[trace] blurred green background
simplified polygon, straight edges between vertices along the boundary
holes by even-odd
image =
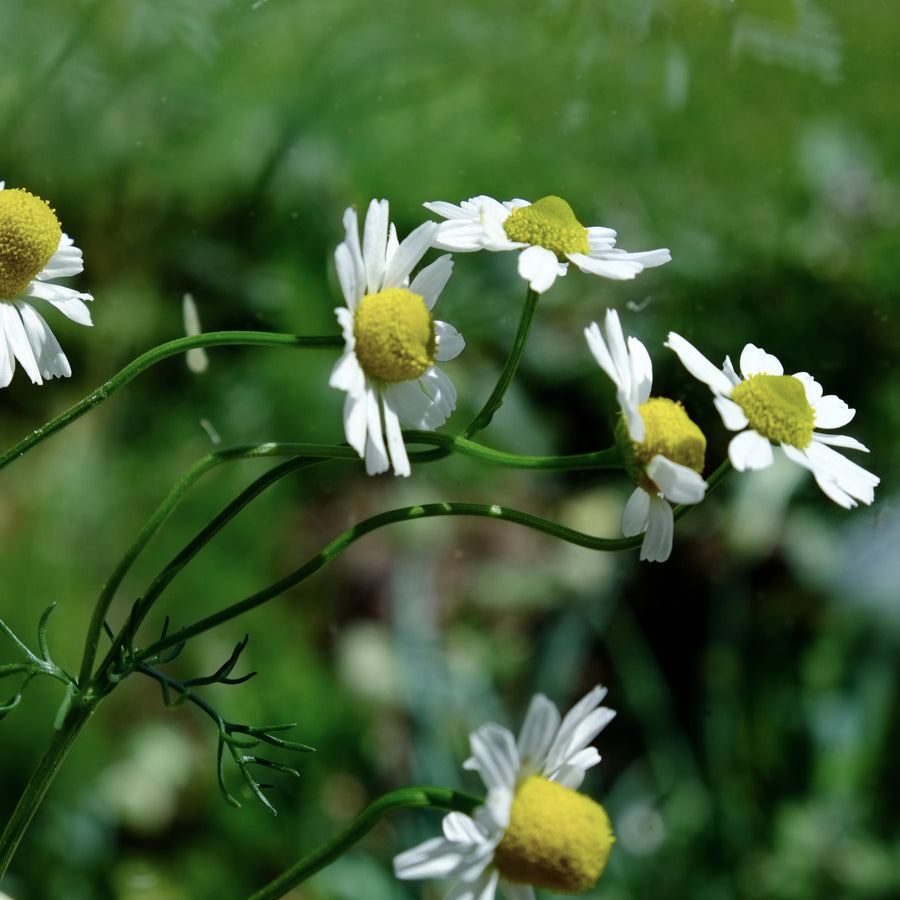
[[[900,895],[898,646],[900,642],[898,206],[900,20],[891,0],[546,0],[534,3],[408,0],[4,0],[0,8],[0,179],[48,199],[85,256],[85,273],[71,283],[94,294],[92,330],[46,315],[72,363],[73,378],[33,388],[19,369],[0,406],[0,434],[7,447],[100,384],[143,350],[182,334],[181,297],[193,294],[206,330],[241,328],[333,335],[340,296],[331,265],[345,207],[385,196],[402,235],[424,220],[423,200],[564,196],[583,223],[615,226],[626,250],[670,247],[674,261],[623,284],[571,273],[544,296],[519,378],[484,441],[526,453],[586,451],[609,445],[615,393],[587,351],[581,331],[613,305],[654,356],[655,391],[682,399],[710,436],[709,467],[723,459],[728,442],[703,385],[693,382],[661,343],[674,328],[718,362],[751,341],[780,356],[788,371],[806,370],[859,411],[847,430],[873,451],[860,462],[883,477],[872,508],[842,511],[791,465],[731,479],[678,526],[672,559],[663,566],[576,549],[503,523],[449,519],[377,531],[303,586],[189,647],[170,671],[185,678],[214,671],[246,632],[251,640],[236,674],[260,670],[250,684],[208,691],[225,718],[252,723],[296,720],[295,736],[318,750],[299,759],[300,780],[275,777],[276,819],[248,796],[241,810],[228,807],[215,786],[215,734],[193,709],[165,710],[156,685],[133,677],[111,696],[86,729],[36,819],[2,888],[16,900],[243,898],[330,835],[379,792],[414,782],[481,789],[461,767],[470,730],[491,719],[517,729],[531,693],[542,690],[564,708],[601,681],[618,716],[597,741],[604,759],[585,787],[608,807],[619,840],[594,898],[892,898]],[[170,359],[0,474],[1,617],[33,646],[40,611],[56,601],[49,637],[59,664],[74,669],[94,598],[126,546],[177,477],[214,446],[266,440],[341,441],[341,394],[326,387],[335,352],[216,349],[203,376]],[[613,537],[630,487],[620,476],[507,473],[451,459],[415,469],[411,479],[366,478],[360,464],[333,463],[283,481],[242,515],[172,584],[142,637],[198,617],[278,580],[355,520],[395,506],[432,500],[500,502]],[[483,404],[509,346],[523,293],[512,254],[460,256],[437,311],[467,337],[466,357],[445,366],[461,394],[451,433]],[[438,814],[395,815],[336,865],[291,895],[314,900],[442,896],[445,886],[394,881],[391,855],[438,831]],[[150,579],[203,523],[268,464],[244,462],[219,469],[193,491],[135,567],[113,613],[119,620]],[[31,684],[22,705],[0,724],[0,794],[5,818],[49,738],[61,691],[50,681]],[[0,664],[18,658],[3,638]]]

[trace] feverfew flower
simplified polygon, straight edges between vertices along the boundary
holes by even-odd
[[[632,279],[645,268],[662,265],[672,259],[668,249],[631,253],[615,247],[616,230],[599,226],[583,227],[567,202],[557,196],[547,196],[533,203],[520,199],[501,202],[487,196],[476,196],[456,206],[442,201],[424,203],[426,208],[448,220],[441,223],[433,245],[439,248],[459,252],[470,252],[484,249],[494,251],[521,250],[518,261],[519,274],[537,294],[547,291],[558,277],[565,275],[570,260],[582,271],[617,280]]]
[[[509,730],[489,722],[470,735],[472,757],[463,766],[479,773],[488,791],[486,802],[472,817],[452,811],[443,820],[443,837],[433,838],[395,857],[395,873],[400,879],[451,878],[459,880],[447,900],[493,900],[498,882],[509,900],[535,900],[535,886],[558,893],[579,894],[591,888],[603,873],[614,839],[605,809],[578,791],[586,770],[601,761],[597,749],[587,746],[616,713],[599,705],[607,690],[595,686],[561,721],[556,707],[542,694],[533,698],[517,741]]]
[[[365,461],[367,474],[384,472],[392,465],[396,475],[409,476],[410,466],[401,431],[401,422],[412,428],[433,430],[444,423],[456,404],[456,390],[450,380],[434,363],[455,358],[465,345],[455,328],[433,318],[431,311],[453,268],[448,254],[421,270],[410,283],[410,273],[430,247],[438,225],[432,222],[423,223],[400,244],[389,218],[388,200],[373,200],[368,208],[361,247],[356,211],[349,207],[343,216],[346,238],[335,251],[337,273],[347,306],[335,310],[345,341],[345,351],[332,370],[329,385],[347,392],[343,415],[347,441]]]
[[[703,499],[707,485],[701,476],[704,464],[706,441],[702,432],[688,416],[681,404],[666,398],[651,398],[652,364],[645,347],[637,338],[629,337],[626,343],[616,310],[607,310],[604,335],[596,322],[584,330],[589,347],[598,363],[615,383],[622,418],[614,433],[628,471],[637,486],[623,511],[622,530],[627,537],[645,533],[639,558],[650,561],[665,561],[671,553],[674,529],[674,517],[670,503],[693,504]]]
[[[16,359],[34,384],[42,384],[44,378],[71,376],[71,367],[58,342],[45,321],[30,302],[34,299],[46,301],[74,322],[89,327],[92,323],[89,310],[83,301],[93,299],[91,295],[51,283],[53,279],[79,274],[83,268],[81,251],[62,230],[55,213],[45,201],[22,189],[5,189],[5,183],[0,180],[0,386],[5,387],[12,381]]]
[[[874,499],[874,488],[881,480],[831,448],[837,446],[869,452],[864,445],[849,436],[824,434],[813,429],[817,427],[829,429],[841,427],[853,418],[855,411],[835,395],[823,395],[823,388],[806,371],[784,376],[782,364],[776,357],[749,343],[744,347],[740,359],[741,377],[737,374],[728,356],[721,371],[685,339],[671,332],[665,345],[674,350],[690,373],[710,387],[714,395],[714,403],[728,429],[740,432],[729,443],[729,457],[736,470],[765,469],[773,463],[772,443],[779,444],[788,458],[812,472],[819,486],[827,496],[846,509],[856,506],[857,500],[870,505]]]

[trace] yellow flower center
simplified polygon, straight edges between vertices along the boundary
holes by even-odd
[[[567,253],[576,253],[587,254],[589,250],[587,231],[576,218],[572,209],[566,201],[556,196],[547,196],[528,206],[514,209],[503,223],[504,230],[508,238],[512,241],[541,246],[551,251],[563,262]]]
[[[495,852],[494,862],[502,878],[513,883],[530,885],[557,893],[580,894],[594,886],[604,870],[614,841],[609,819],[603,807],[584,795],[536,775],[525,780],[516,792],[511,811],[509,824]]]
[[[659,487],[647,476],[646,467],[655,455],[659,455],[702,474],[705,460],[706,439],[702,431],[690,418],[680,403],[667,398],[650,398],[638,408],[645,425],[644,441],[637,443],[631,439],[623,416],[617,426],[615,434],[617,444],[623,456],[628,473],[637,485],[653,495],[659,493]]]
[[[436,334],[432,315],[427,308],[422,297],[404,288],[388,288],[377,293],[365,295],[355,313],[354,322],[355,352],[361,366],[369,377],[385,383],[396,383],[418,379],[433,364],[436,352]]]
[[[756,374],[743,381],[734,388],[731,399],[741,407],[752,429],[775,443],[785,443],[800,449],[807,447],[811,443],[815,421],[815,412],[808,402],[804,386],[800,380],[792,376],[763,374]]]
[[[0,300],[15,300],[44,268],[58,248],[62,232],[60,224],[47,202],[23,189],[0,190]]]

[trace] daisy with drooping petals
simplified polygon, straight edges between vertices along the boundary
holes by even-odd
[[[596,360],[615,384],[622,417],[615,431],[616,441],[625,461],[626,468],[637,486],[623,511],[622,530],[627,537],[645,533],[639,558],[650,561],[665,561],[671,553],[674,529],[674,517],[670,503],[691,504],[702,501],[707,486],[701,475],[703,469],[706,443],[703,433],[687,415],[681,404],[666,398],[651,398],[652,364],[645,347],[638,339],[629,336],[627,344],[616,311],[609,309],[606,315],[605,336],[596,322],[584,330],[589,347]]]
[[[632,279],[645,268],[662,265],[672,259],[668,249],[631,253],[615,247],[616,230],[600,226],[588,227],[581,226],[568,202],[556,196],[547,196],[533,203],[520,199],[501,202],[487,196],[476,196],[457,206],[444,201],[426,202],[424,207],[446,219],[441,223],[433,246],[455,252],[521,250],[518,260],[518,273],[538,295],[549,289],[558,276],[565,276],[570,260],[582,271],[616,280]]]
[[[34,384],[43,384],[43,379],[71,376],[71,367],[57,340],[43,318],[31,304],[34,299],[46,301],[77,324],[92,326],[90,312],[83,301],[93,299],[91,295],[49,282],[53,279],[79,274],[83,268],[81,251],[62,230],[55,213],[45,201],[22,189],[5,189],[5,183],[0,180],[0,386],[5,387],[12,381],[16,359]]]
[[[665,345],[674,351],[691,374],[709,386],[714,395],[714,403],[726,427],[739,432],[729,443],[729,458],[737,471],[768,468],[774,460],[772,445],[777,443],[791,460],[812,472],[818,485],[827,496],[844,508],[856,507],[858,501],[871,505],[879,478],[851,461],[832,448],[836,446],[868,452],[864,445],[849,436],[826,434],[816,431],[816,427],[828,429],[839,428],[851,421],[856,411],[835,395],[825,395],[822,388],[808,372],[785,375],[780,360],[749,342],[741,352],[739,377],[728,356],[721,371],[684,338],[672,332]]]
[[[347,305],[335,310],[345,341],[345,350],[331,372],[329,384],[347,393],[343,415],[347,441],[365,461],[367,474],[382,473],[392,466],[396,475],[409,476],[410,466],[401,431],[401,422],[414,429],[433,430],[442,425],[455,407],[456,391],[450,380],[434,363],[455,358],[464,348],[464,341],[454,327],[433,318],[431,311],[453,268],[449,254],[422,269],[410,283],[410,273],[431,246],[437,225],[429,221],[418,227],[402,242],[398,242],[395,228],[389,221],[388,200],[373,200],[367,210],[361,246],[356,211],[349,207],[344,214],[345,239],[335,252],[337,273]]]
[[[534,887],[575,895],[591,888],[603,873],[614,839],[605,809],[578,790],[586,770],[601,761],[597,749],[587,746],[616,713],[599,705],[607,690],[595,686],[562,720],[554,704],[541,694],[533,698],[517,741],[509,730],[489,722],[470,735],[472,757],[463,766],[479,773],[489,793],[484,806],[478,807],[472,817],[452,811],[443,820],[443,837],[433,838],[395,857],[395,873],[400,879],[453,878],[459,881],[448,896],[454,900],[492,900],[499,882],[508,900],[535,900]]]

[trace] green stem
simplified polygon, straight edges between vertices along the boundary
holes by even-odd
[[[26,830],[76,739],[96,708],[99,698],[91,699],[76,697],[72,701],[65,716],[57,729],[46,752],[30,778],[0,838],[0,880],[5,874]]]
[[[491,464],[517,469],[544,470],[560,471],[565,470],[583,470],[603,468],[623,468],[623,461],[619,450],[615,447],[589,453],[558,456],[532,456],[515,454],[489,448],[481,444],[459,436],[452,436],[437,432],[417,431],[404,431],[404,439],[410,443],[429,444],[472,457]],[[410,460],[417,462],[431,460],[430,451],[419,453],[413,452],[409,454]]]
[[[212,629],[261,605],[302,582],[323,568],[355,541],[377,529],[393,523],[443,516],[472,516],[507,521],[537,530],[576,545],[595,550],[616,551],[639,547],[644,535],[628,538],[610,539],[593,536],[525,512],[492,504],[440,502],[399,508],[365,519],[343,532],[303,565],[279,581],[248,597],[161,639],[139,652],[135,658],[138,663],[148,660],[170,648]],[[205,529],[156,580],[168,583],[173,575],[169,570],[179,570],[186,562],[186,552],[196,553],[205,538]],[[155,599],[161,590],[155,581],[145,598]]]
[[[539,295],[528,287],[525,300],[511,350],[499,378],[492,392],[484,406],[463,433],[463,438],[470,438],[488,425],[501,405],[522,358],[536,311]]]
[[[349,825],[330,841],[304,858],[252,896],[249,900],[276,900],[311,876],[336,860],[373,828],[378,821],[388,813],[401,808],[431,808],[455,810],[468,815],[484,803],[483,799],[438,787],[421,786],[401,789],[382,796],[371,804]]]
[[[343,338],[336,336],[307,337],[285,334],[243,331],[226,331],[209,333],[177,339],[151,349],[134,360],[89,395],[45,425],[37,429],[0,455],[0,469],[22,455],[33,446],[67,426],[131,381],[149,367],[169,357],[194,348],[233,345],[273,346],[295,348],[343,348]]]
[[[344,446],[319,445],[269,442],[264,444],[238,446],[217,451],[198,461],[173,487],[130,545],[105,584],[95,605],[85,644],[79,678],[80,683],[85,684],[91,676],[105,620],[116,592],[131,565],[191,486],[214,467],[231,460],[284,456],[301,457],[289,470],[311,464],[321,458],[355,458],[355,452]],[[253,493],[219,524],[219,528],[257,494]],[[141,623],[133,618],[129,623],[132,631]],[[271,482],[265,480],[263,488]]]

